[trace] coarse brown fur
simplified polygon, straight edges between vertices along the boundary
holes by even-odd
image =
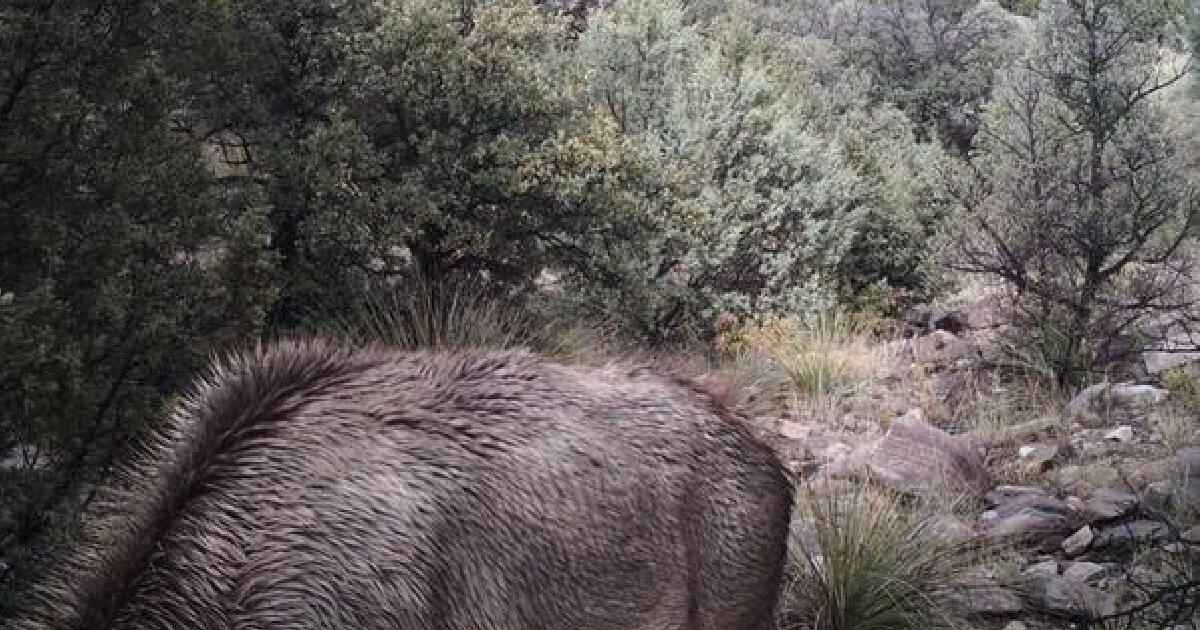
[[[181,629],[598,630],[762,630],[769,627],[782,575],[792,490],[770,450],[753,439],[737,417],[710,395],[710,384],[650,366],[618,363],[590,368],[552,364],[520,351],[416,353],[344,347],[317,341],[289,341],[220,361],[189,391],[164,432],[116,479],[86,541],[45,586],[18,629]]]

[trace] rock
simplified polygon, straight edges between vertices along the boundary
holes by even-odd
[[[1200,361],[1200,335],[1185,322],[1175,321],[1164,321],[1144,328],[1141,333],[1155,341],[1142,354],[1143,367],[1149,375],[1158,375],[1165,371]]]
[[[1180,533],[1180,538],[1183,542],[1194,545],[1200,545],[1200,525],[1194,525]]]
[[[1158,388],[1150,385],[1127,383],[1121,383],[1109,387],[1108,396],[1113,404],[1132,408],[1152,406],[1159,404],[1166,400],[1169,393],[1167,390]]]
[[[1038,496],[1045,496],[1045,491],[1040,488],[1029,486],[999,485],[994,488],[985,494],[985,501],[990,505],[995,506],[1007,503],[1019,497],[1031,495]]]
[[[1127,425],[1122,425],[1108,432],[1104,435],[1104,439],[1122,443],[1128,443],[1132,441],[1133,437],[1133,428]]]
[[[1005,625],[1002,630],[1027,630],[1027,626],[1023,623],[1019,621],[1014,620]]]
[[[1074,557],[1086,552],[1094,540],[1095,534],[1092,527],[1085,525],[1078,530],[1062,542],[1061,546],[1064,553],[1069,557]]]
[[[796,422],[783,420],[779,422],[779,434],[786,438],[796,440],[804,440],[808,438],[812,430],[810,426],[804,425]]]
[[[1171,484],[1166,481],[1158,481],[1146,485],[1142,492],[1140,500],[1143,510],[1154,513],[1161,514],[1165,512],[1171,499]]]
[[[1170,536],[1170,531],[1167,525],[1161,522],[1146,520],[1137,520],[1132,522],[1113,525],[1100,530],[1093,544],[1094,548],[1127,548],[1139,544],[1163,542]]]
[[[1101,488],[1095,492],[1091,498],[1083,504],[1082,513],[1089,522],[1097,522],[1115,519],[1128,514],[1138,505],[1138,499],[1136,495],[1109,488]]]
[[[1026,576],[1031,577],[1035,577],[1054,576],[1058,575],[1058,563],[1052,559],[1032,564],[1025,568],[1021,573]]]
[[[887,433],[877,441],[868,456],[867,466],[883,483],[901,491],[920,494],[931,493],[963,494],[976,499],[981,498],[991,485],[991,479],[980,453],[962,438],[953,436],[925,423],[919,410],[915,409],[893,421]]]
[[[1018,450],[1018,457],[1024,461],[1026,469],[1033,473],[1041,473],[1050,469],[1053,465],[1054,460],[1059,453],[1058,445],[1041,443],[1043,444],[1030,444],[1022,446]]]
[[[1043,444],[1029,444],[1022,446],[1018,449],[1018,455],[1020,458],[1034,462],[1048,462],[1054,458],[1058,453],[1058,445],[1041,443]]]
[[[982,616],[1017,615],[1025,610],[1024,602],[1013,589],[998,585],[993,577],[976,573],[967,576],[951,591],[950,602],[954,607],[968,614]]]
[[[1071,562],[1063,571],[1062,576],[1066,579],[1082,583],[1087,583],[1104,575],[1107,573],[1107,569],[1102,565],[1095,563],[1083,561]]]
[[[1170,351],[1153,350],[1142,353],[1143,365],[1147,374],[1156,376],[1171,369],[1194,363],[1200,362],[1200,352],[1190,351]]]
[[[944,370],[934,374],[931,384],[931,390],[937,401],[943,404],[953,406],[961,403],[969,396],[975,395],[974,382],[975,378],[970,370]]]
[[[936,330],[928,334],[912,340],[909,346],[915,362],[922,363],[936,362],[942,350],[957,340],[957,336],[946,331]]]
[[[1096,618],[1113,614],[1116,609],[1115,597],[1080,582],[1057,576],[1041,576],[1031,579],[1025,592],[1028,600],[1032,606],[1042,611],[1058,615],[1075,618]]]
[[[965,542],[971,540],[976,537],[976,532],[967,524],[961,520],[951,516],[947,515],[937,518],[932,524],[931,530],[934,534],[945,540],[952,542]]]
[[[1057,534],[1062,535],[1075,531],[1082,523],[1078,514],[1065,502],[1042,495],[1021,495],[983,514],[981,518],[984,536],[991,539],[1027,539],[1044,537]]]
[[[831,478],[847,478],[854,477],[862,473],[866,467],[865,460],[869,447],[853,448],[843,443],[835,443],[830,445],[823,451],[822,456],[825,461],[825,470]]]
[[[1073,397],[1065,409],[1064,414],[1069,421],[1081,421],[1102,412],[1105,395],[1110,387],[1108,383],[1098,383],[1085,388]]]
[[[1130,383],[1121,383],[1113,385],[1108,383],[1099,383],[1090,386],[1076,394],[1068,404],[1063,414],[1066,420],[1088,424],[1108,414],[1114,408],[1129,410],[1135,410],[1159,404],[1165,400],[1168,394],[1166,390],[1149,385]]]
[[[1086,469],[1078,465],[1067,465],[1058,469],[1056,475],[1056,479],[1058,486],[1068,489],[1074,489],[1080,487],[1086,479]]]

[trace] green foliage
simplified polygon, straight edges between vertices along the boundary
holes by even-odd
[[[1161,376],[1162,386],[1170,391],[1170,399],[1178,405],[1186,416],[1190,416],[1190,422],[1196,432],[1200,434],[1200,367],[1193,364],[1181,366],[1164,372]]]
[[[960,154],[968,152],[979,124],[979,114],[990,93],[993,73],[1011,54],[1013,24],[1008,15],[994,3],[971,0],[930,0],[919,2],[900,0],[863,0],[833,3],[816,0],[766,2],[766,18],[778,31],[801,34],[804,48],[818,43],[817,59],[807,63],[822,67],[815,79],[837,92],[852,84],[857,97],[872,105],[890,103],[908,115],[917,133],[924,139],[936,138]]]
[[[243,340],[257,331],[273,292],[261,229],[264,212],[249,197],[220,190],[204,170],[198,146],[167,127],[179,84],[155,50],[167,43],[155,17],[173,7],[145,2],[112,4],[77,1],[3,6],[0,15],[0,161],[0,345],[0,458],[24,454],[4,467],[4,505],[0,510],[0,585],[7,586],[31,575],[41,557],[40,546],[70,527],[89,481],[106,468],[134,433],[161,412],[161,404],[214,349]]]
[[[889,107],[881,107],[871,113],[849,112],[837,124],[846,161],[860,176],[869,187],[858,228],[836,271],[842,300],[862,309],[893,317],[910,304],[929,301],[949,288],[949,279],[937,259],[933,243],[951,212],[953,202],[946,193],[942,175],[951,168],[952,159],[935,143],[917,143],[901,113]]]
[[[663,228],[628,273],[642,282],[642,293],[621,305],[650,307],[641,318],[661,333],[685,326],[688,317],[726,312],[762,315],[809,312],[829,303],[833,293],[828,279],[855,228],[865,187],[826,136],[815,133],[803,90],[774,61],[767,40],[745,16],[736,12],[718,24],[686,23],[681,3],[664,0],[645,3],[624,3],[595,16],[580,41],[576,61],[587,80],[591,102],[648,151],[659,168],[654,189],[647,191]]]

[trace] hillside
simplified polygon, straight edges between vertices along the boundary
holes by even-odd
[[[616,356],[676,361],[722,385],[801,483],[793,542],[793,594],[779,624],[799,628],[1193,628],[1198,624],[1196,450],[1200,445],[1200,109],[1192,50],[1199,39],[1193,4],[1179,0],[615,0],[382,0],[378,2],[174,0],[0,0],[0,441],[0,619],[9,616],[52,561],[86,528],[97,485],[168,416],[182,391],[214,356],[267,339],[320,336],[348,345],[381,343],[402,349],[521,346],[564,363],[599,363]],[[876,626],[854,616],[878,605]]]

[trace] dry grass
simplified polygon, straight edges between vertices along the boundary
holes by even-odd
[[[791,416],[837,423],[843,416],[874,406],[866,402],[879,390],[878,386],[887,369],[895,364],[894,358],[873,332],[873,324],[863,318],[837,314],[826,314],[806,322],[783,319],[745,327],[726,339],[723,349],[734,358],[733,363],[753,365],[761,374],[772,373],[763,380],[770,382],[779,407]]]
[[[1200,366],[1190,365],[1167,371],[1162,377],[1162,384],[1170,392],[1168,405],[1154,419],[1158,430],[1167,446],[1173,450],[1187,446],[1200,445]]]

